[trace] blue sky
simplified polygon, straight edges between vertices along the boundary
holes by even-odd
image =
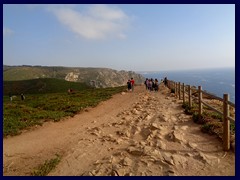
[[[126,5],[122,4],[106,5],[38,5],[27,5],[21,4],[17,5],[3,4],[3,64],[8,65],[31,65],[54,66],[83,67],[105,67],[120,70],[147,71],[177,70],[210,68],[231,67],[235,67],[235,4],[208,4],[204,5],[196,4],[187,5],[183,4],[160,4]]]

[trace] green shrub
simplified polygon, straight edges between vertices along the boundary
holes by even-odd
[[[184,111],[186,114],[191,115],[193,114],[192,108],[187,104],[189,103],[185,103],[181,106],[185,109]]]
[[[199,117],[197,113],[193,113],[192,116],[193,121],[196,123],[199,121]]]
[[[235,124],[234,123],[230,123],[230,129],[233,134],[235,133]]]
[[[37,167],[38,168],[34,170],[31,175],[34,176],[44,176],[48,175],[48,173],[52,171],[57,165],[60,161],[60,159],[61,159],[59,155],[56,155],[56,158],[54,158],[50,160],[46,160],[44,164]]]
[[[175,89],[172,88],[171,91],[171,93],[175,93]]]
[[[214,128],[213,124],[205,123],[201,128],[202,132],[210,134],[214,134]]]

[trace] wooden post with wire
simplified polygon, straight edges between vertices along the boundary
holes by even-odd
[[[224,94],[223,97],[223,147],[224,151],[228,151],[230,148],[230,121],[228,120],[229,112],[229,106],[228,102],[229,100],[229,96],[228,94]]]
[[[183,102],[185,105],[185,86],[183,82]]]
[[[198,92],[199,106],[199,117],[201,117],[202,113],[202,87],[200,86],[198,86]]]
[[[188,86],[188,90],[189,102],[189,106],[191,109],[192,105],[192,99],[191,94],[192,94],[191,90],[191,86],[189,84]]]
[[[181,100],[181,84],[182,83],[178,82],[178,88],[179,100]]]

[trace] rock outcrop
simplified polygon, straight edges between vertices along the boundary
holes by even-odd
[[[86,68],[78,67],[74,68],[66,67],[55,67],[35,66],[4,66],[4,70],[3,77],[4,81],[27,80],[31,79],[44,78],[50,78],[65,79],[66,81],[79,82],[84,82],[92,86],[97,88],[102,87],[114,87],[126,85],[127,82],[131,77],[135,79],[136,84],[142,84],[145,78],[143,76],[132,71],[125,71],[123,70],[119,71],[107,68]]]

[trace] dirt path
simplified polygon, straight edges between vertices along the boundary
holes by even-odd
[[[45,160],[53,158],[56,153],[62,155],[61,161],[56,168],[48,175],[66,176],[95,175],[138,175],[142,176],[153,175],[165,176],[172,175],[235,175],[235,154],[231,152],[225,153],[222,149],[222,143],[214,136],[210,136],[201,132],[199,125],[193,123],[190,116],[184,114],[179,101],[172,97],[169,90],[161,85],[158,93],[150,92],[146,92],[143,86],[136,87],[134,93],[117,94],[109,100],[102,103],[95,108],[89,109],[69,119],[56,123],[46,123],[41,127],[15,137],[11,137],[3,140],[3,151],[4,175],[30,175],[34,167],[44,163]]]

